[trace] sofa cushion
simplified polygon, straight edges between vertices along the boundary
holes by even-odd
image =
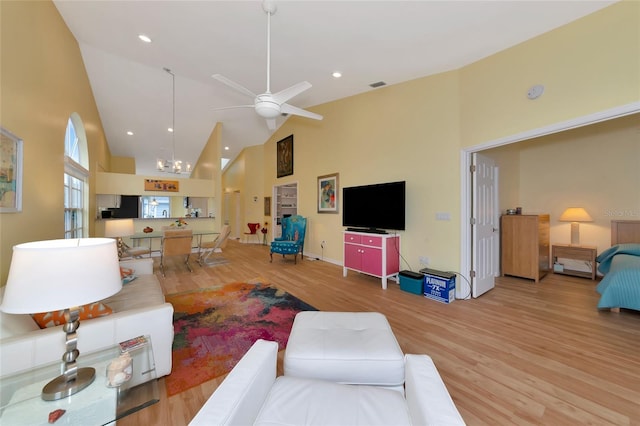
[[[122,287],[120,291],[114,295],[101,301],[111,307],[114,312],[122,312],[127,310],[150,307],[156,305],[162,305],[165,301],[162,289],[155,275],[139,275],[136,280]]]
[[[409,411],[405,400],[400,392],[373,386],[356,386],[339,384],[326,381],[285,376],[277,378],[262,407],[254,424],[267,426],[282,425],[302,425],[306,424],[323,425],[411,425]]]
[[[66,323],[66,320],[64,316],[64,310],[60,310],[58,311],[32,314],[33,319],[41,329],[60,325]],[[96,302],[79,307],[79,317],[80,321],[103,316],[113,313],[113,310],[107,305],[101,302]]]
[[[38,326],[30,315],[26,314],[8,314],[0,311],[0,339],[21,335],[35,330],[39,330]],[[6,286],[0,287],[0,304],[2,301]]]
[[[35,330],[39,330],[39,327],[30,315],[26,314],[7,314],[3,312],[0,312],[0,339],[24,334]]]
[[[135,270],[132,268],[127,268],[120,266],[120,275],[122,280],[122,284],[124,285],[129,283],[137,278],[135,274]]]

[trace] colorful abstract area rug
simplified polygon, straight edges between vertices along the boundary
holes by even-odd
[[[171,396],[229,372],[257,339],[278,341],[280,351],[286,347],[295,315],[301,311],[317,310],[314,307],[281,290],[259,282],[248,283],[235,283],[165,296],[166,300],[174,305],[174,338],[172,356],[172,372],[165,381],[168,396]]]

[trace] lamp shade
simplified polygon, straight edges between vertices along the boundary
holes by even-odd
[[[566,209],[560,217],[558,221],[573,222],[592,222],[593,220],[589,214],[588,214],[584,208],[580,207],[571,207]]]
[[[117,219],[115,220],[107,220],[105,223],[105,236],[114,238],[132,235],[134,234],[134,228],[133,219]]]
[[[19,314],[47,312],[79,306],[98,301],[117,293],[123,287],[119,270],[118,255],[115,240],[108,238],[81,238],[40,241],[20,244],[13,247],[13,254],[3,300],[0,308],[3,312]]]

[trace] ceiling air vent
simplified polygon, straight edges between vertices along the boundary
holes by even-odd
[[[379,82],[372,83],[371,82],[370,87],[375,88],[382,87],[380,86],[384,86],[387,84],[383,81],[379,81]]]

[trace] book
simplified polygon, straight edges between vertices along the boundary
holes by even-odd
[[[127,340],[119,343],[122,354],[123,353],[131,351],[147,345],[149,341],[145,336],[138,336],[138,337]]]

